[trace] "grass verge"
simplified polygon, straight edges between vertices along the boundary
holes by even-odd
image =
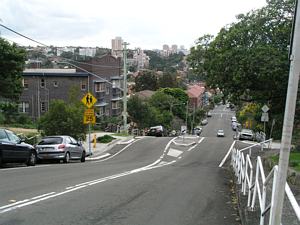
[[[295,170],[299,172],[300,172],[300,152],[291,152],[290,154],[289,163],[289,167],[290,167]],[[274,155],[276,156],[271,156],[271,160],[276,164],[278,164],[279,159],[279,155]]]

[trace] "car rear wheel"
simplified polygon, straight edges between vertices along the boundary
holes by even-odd
[[[28,165],[26,166],[35,166],[37,159],[36,153],[33,151],[31,151],[30,156],[26,164]]]
[[[81,162],[85,162],[85,160],[86,154],[84,150],[82,153],[81,160]]]
[[[70,154],[71,153],[67,152],[64,159],[64,163],[69,163],[70,159]]]

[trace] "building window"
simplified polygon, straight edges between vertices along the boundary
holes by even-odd
[[[58,87],[58,81],[53,81],[53,85],[54,87]]]
[[[119,107],[119,101],[113,101],[112,104],[112,109],[118,109]]]
[[[107,86],[106,89],[106,95],[109,95],[110,91],[110,87]]]
[[[42,78],[40,82],[40,87],[43,88],[44,88],[46,83],[45,81],[46,80]]]
[[[19,103],[19,112],[22,113],[29,113],[29,102],[23,102]]]
[[[22,81],[22,84],[24,89],[28,89],[28,80],[24,78]]]
[[[84,91],[86,90],[87,85],[86,81],[81,81],[81,90]]]
[[[105,92],[106,91],[106,87],[105,83],[95,83],[95,92]]]
[[[41,112],[47,112],[47,102],[41,102],[40,104]]]
[[[112,80],[112,87],[115,88],[119,88],[120,86],[120,80]]]
[[[101,116],[105,114],[105,107],[100,107],[99,112],[100,116]]]

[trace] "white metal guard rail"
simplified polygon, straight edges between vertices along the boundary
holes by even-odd
[[[261,151],[267,142],[271,145],[272,139],[259,143],[255,144],[240,150],[236,149],[234,144],[230,147],[231,157],[231,164],[238,181],[237,180],[238,184],[241,184],[241,191],[244,195],[248,195],[247,206],[250,210],[254,210],[256,200],[258,197],[260,212],[260,225],[264,225],[266,214],[270,212],[269,216],[273,214],[273,203],[275,194],[274,192],[274,188],[278,174],[278,165],[274,166],[266,178],[261,158],[259,155],[257,158],[256,165],[256,169],[254,172],[252,163],[250,158],[252,150],[252,147],[261,145]],[[285,191],[289,201],[297,217],[298,221],[300,221],[300,208],[293,194],[290,189],[289,185],[286,183]],[[268,190],[267,188],[271,180],[273,180],[272,185],[271,201],[267,204],[267,194]],[[221,167],[224,163],[228,155],[227,154],[219,166]],[[273,221],[269,220],[269,225],[273,225]],[[253,182],[253,175],[255,172],[255,179]],[[243,154],[248,150],[249,151],[247,155]]]

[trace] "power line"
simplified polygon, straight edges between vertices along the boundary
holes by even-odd
[[[69,61],[75,62],[81,64],[93,66],[98,67],[102,67],[107,68],[105,67],[110,68],[123,68],[120,66],[112,66],[98,65],[93,64],[84,62],[82,62],[74,60],[61,57],[63,59]]]
[[[2,24],[0,24],[0,26],[1,26],[6,29],[18,35],[31,41],[39,44],[45,47],[51,48],[50,47],[50,46],[35,40],[14,30]],[[74,62],[81,64],[83,64],[92,66],[96,67],[111,68],[122,68],[119,66],[110,66],[100,65],[96,65],[88,63],[78,61],[66,58],[59,56],[61,59]],[[68,52],[66,51],[65,51],[63,52]]]
[[[1,26],[10,31],[29,40],[44,46],[46,47],[50,47],[48,46],[47,45],[37,41],[18,32],[2,24],[0,24],[0,26]]]

